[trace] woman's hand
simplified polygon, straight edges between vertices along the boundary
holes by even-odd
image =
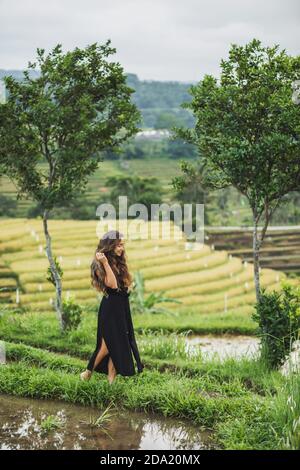
[[[97,257],[95,258],[103,264],[103,265],[109,262],[108,261],[108,260],[104,253],[100,252],[97,252],[95,256]]]

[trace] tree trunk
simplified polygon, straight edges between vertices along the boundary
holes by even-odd
[[[56,296],[55,307],[57,315],[58,320],[62,331],[66,330],[65,329],[65,323],[63,319],[62,296],[62,287],[61,278],[57,270],[56,265],[53,258],[51,244],[51,239],[50,235],[48,231],[48,226],[47,222],[48,212],[46,209],[43,214],[43,222],[44,232],[46,240],[46,250],[48,259],[50,264],[50,268],[55,282]]]
[[[254,213],[253,218],[254,222],[253,235],[253,250],[254,272],[255,289],[256,293],[256,301],[259,302],[260,296],[260,274],[259,251],[260,245],[258,237],[258,225],[257,218]]]

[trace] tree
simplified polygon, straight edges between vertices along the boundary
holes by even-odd
[[[219,81],[211,75],[207,75],[196,85],[191,87],[192,101],[182,105],[193,111],[196,121],[194,129],[176,128],[177,135],[197,145],[199,156],[205,164],[207,181],[214,190],[232,185],[245,195],[252,210],[253,222],[253,251],[255,284],[257,301],[260,295],[259,253],[268,225],[275,210],[281,202],[285,194],[300,188],[300,108],[292,102],[293,84],[300,77],[300,57],[289,57],[284,50],[280,51],[278,45],[264,48],[259,40],[255,39],[245,46],[231,45],[228,60],[221,60],[221,76]]]
[[[126,85],[126,77],[119,62],[108,62],[107,57],[117,51],[111,47],[109,39],[104,45],[92,44],[83,49],[76,48],[63,54],[60,43],[46,56],[44,49],[37,49],[37,63],[28,63],[28,69],[35,69],[39,65],[40,73],[33,79],[28,70],[23,72],[24,79],[18,81],[11,76],[4,77],[8,97],[6,102],[0,106],[0,168],[17,185],[18,197],[31,196],[40,206],[46,243],[46,251],[55,283],[56,295],[55,306],[62,330],[65,328],[62,309],[62,288],[61,279],[53,259],[50,234],[48,228],[48,218],[53,208],[64,205],[68,201],[84,191],[89,177],[97,168],[102,159],[99,152],[109,149],[118,149],[119,145],[137,132],[136,123],[140,118],[140,113],[130,99],[134,90]]]
[[[183,124],[179,118],[173,114],[169,112],[162,112],[157,116],[156,121],[154,125],[154,129],[170,129],[174,126],[181,124]]]
[[[197,150],[195,146],[185,142],[180,139],[175,139],[169,138],[166,143],[166,148],[165,152],[168,156],[170,158],[176,159],[183,158],[181,159],[186,158],[195,159],[197,156]]]
[[[14,217],[17,207],[17,202],[12,198],[3,194],[0,194],[0,217],[6,216],[7,217]]]
[[[205,204],[211,200],[208,189],[205,184],[205,179],[204,177],[205,167],[202,161],[198,161],[194,164],[181,160],[180,163],[180,168],[182,175],[173,178],[172,183],[175,190],[175,197],[181,204],[182,210],[184,210],[184,204]],[[193,215],[192,220],[193,230],[197,229],[195,217]],[[204,223],[209,223],[209,219],[206,211],[204,214]],[[184,229],[184,224],[182,224],[182,229]]]
[[[119,196],[124,194],[128,197],[127,202],[128,206],[135,204],[144,204],[147,209],[149,218],[151,215],[151,204],[162,204],[162,190],[158,179],[154,177],[148,178],[142,178],[136,175],[132,176],[113,176],[108,178],[105,183],[106,186],[111,187],[109,198],[111,203],[116,207],[118,207],[119,201]]]

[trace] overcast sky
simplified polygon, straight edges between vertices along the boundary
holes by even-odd
[[[48,51],[58,43],[61,43],[64,51],[96,42],[103,43],[110,38],[117,51],[110,59],[121,63],[126,73],[136,73],[140,79],[197,81],[207,72],[218,76],[220,58],[226,58],[231,43],[243,44],[255,37],[261,39],[266,46],[278,43],[292,55],[300,54],[300,0],[84,0],[0,0],[0,68],[9,69],[21,69],[26,67],[29,60],[34,60],[36,48],[41,47]]]

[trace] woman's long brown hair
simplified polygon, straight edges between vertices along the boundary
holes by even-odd
[[[102,263],[96,259],[96,252],[103,252],[107,258],[111,268],[115,274],[119,288],[124,287],[129,287],[133,280],[128,270],[126,256],[124,248],[121,256],[116,255],[113,251],[123,237],[123,234],[115,230],[107,231],[100,240],[96,249],[93,260],[91,264],[91,285],[97,290],[107,296],[107,290],[104,281],[106,273]]]

